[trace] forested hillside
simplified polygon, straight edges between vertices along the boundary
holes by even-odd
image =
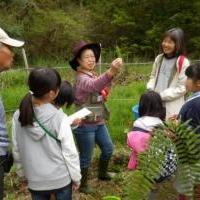
[[[104,48],[109,49],[114,49],[116,45],[120,47],[124,53],[130,53],[134,56],[152,58],[159,52],[159,43],[163,32],[168,29],[174,27],[180,27],[184,29],[187,41],[187,46],[190,57],[199,59],[200,41],[200,1],[196,0],[105,0],[0,0],[0,26],[6,30],[9,34],[26,41],[26,48],[31,59],[42,57],[56,59],[69,59],[72,47],[75,42],[82,39],[101,42]]]

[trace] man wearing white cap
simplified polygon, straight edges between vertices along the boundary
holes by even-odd
[[[6,32],[2,29],[0,27],[0,72],[10,69],[11,66],[13,61],[13,54],[11,48],[12,47],[22,47],[24,44],[24,42],[10,38]],[[7,150],[9,143],[7,129],[5,119],[5,113],[3,104],[0,97],[0,200],[3,200],[3,193],[4,177],[5,161],[7,157]]]

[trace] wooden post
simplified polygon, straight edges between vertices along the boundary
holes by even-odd
[[[22,52],[25,66],[26,72],[29,73],[29,67],[26,55],[25,49],[23,48],[22,47]]]
[[[102,72],[102,56],[101,55],[103,54],[100,54],[99,63],[99,74],[103,73]],[[102,48],[101,43],[100,44],[100,48]]]

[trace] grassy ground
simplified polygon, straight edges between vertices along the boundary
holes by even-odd
[[[96,151],[93,165],[91,173],[90,182],[93,187],[97,189],[95,196],[87,196],[77,193],[75,195],[73,199],[78,200],[100,200],[103,196],[110,195],[115,195],[125,199],[123,196],[123,180],[126,179],[127,173],[126,169],[129,151],[126,147],[126,133],[132,126],[133,118],[131,110],[132,106],[137,103],[140,96],[145,90],[145,86],[151,66],[129,66],[118,76],[113,85],[109,100],[107,103],[111,112],[111,116],[108,125],[110,133],[116,146],[115,155],[111,167],[113,171],[117,172],[117,175],[114,180],[108,183],[103,182],[99,182],[96,178],[97,169],[96,165],[97,161],[98,150]],[[0,89],[0,93],[3,99],[6,111],[7,111],[7,119],[9,130],[11,125],[11,118],[13,111],[17,109],[22,98],[28,90],[26,85],[27,75],[25,71],[9,71],[1,74],[0,79],[1,86]],[[17,176],[14,167],[11,173],[5,178],[6,186],[6,200],[10,200],[17,199],[21,200],[30,199],[30,197],[26,187],[22,181]],[[164,187],[166,189],[160,195],[160,200],[170,199],[171,200],[176,199],[170,183],[166,183]],[[72,70],[68,69],[60,69],[59,71],[63,78],[72,82],[74,81],[74,76]],[[73,108],[66,112],[69,113],[73,112]]]

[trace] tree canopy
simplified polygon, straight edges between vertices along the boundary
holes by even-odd
[[[108,49],[112,49],[118,46],[126,53],[131,53],[136,56],[152,58],[158,53],[162,34],[167,30],[174,27],[179,27],[183,29],[185,33],[188,53],[192,57],[198,59],[200,47],[200,36],[198,32],[200,29],[200,2],[197,0],[164,0],[166,1],[158,0],[91,0],[0,0],[0,26],[6,30],[11,35],[25,40],[28,51],[31,58],[42,57],[57,59],[69,59],[72,48],[75,42],[82,40],[87,40],[97,42],[101,42],[103,47]]]

